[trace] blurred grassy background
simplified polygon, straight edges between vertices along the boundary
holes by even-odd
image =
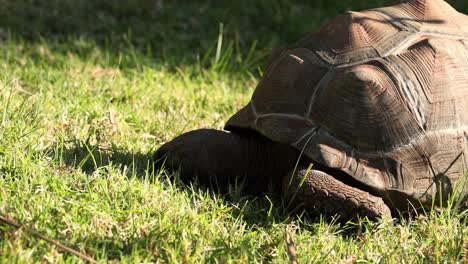
[[[307,32],[315,29],[324,22],[347,10],[360,10],[390,4],[397,1],[385,0],[366,1],[292,0],[245,0],[233,1],[211,0],[170,0],[55,0],[45,1],[37,0],[0,0],[0,31],[2,35],[8,34],[26,41],[56,43],[67,42],[71,39],[84,38],[112,52],[126,51],[130,45],[140,52],[150,56],[152,60],[147,63],[160,63],[177,65],[194,63],[209,50],[215,47],[221,22],[224,26],[224,37],[242,52],[247,53],[253,42],[258,42],[257,49],[265,53],[273,47],[294,41]],[[468,1],[460,0],[448,1],[461,12],[468,13]],[[82,56],[86,56],[86,49],[77,44],[66,49],[79,49]]]

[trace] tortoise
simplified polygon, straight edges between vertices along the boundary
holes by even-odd
[[[226,122],[225,131],[210,129],[200,129],[180,135],[157,150],[154,159],[170,170],[179,170],[183,179],[197,177],[201,184],[216,183],[222,186],[242,177],[246,192],[256,194],[268,191],[280,192],[294,204],[308,210],[349,219],[358,216],[379,219],[408,211],[445,205],[450,198],[458,194],[460,201],[466,201],[467,186],[463,184],[468,167],[468,16],[458,12],[443,0],[410,0],[391,6],[356,12],[347,12],[289,46],[273,51],[265,67],[264,74],[248,104]]]

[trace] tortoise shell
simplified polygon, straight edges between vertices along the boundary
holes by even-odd
[[[292,145],[319,164],[345,172],[359,182],[366,185],[394,207],[402,207],[401,202],[413,199],[430,206],[433,198],[450,194],[461,181],[468,169],[468,16],[458,12],[443,0],[410,0],[397,5],[358,12],[349,12],[324,25],[316,32],[309,34],[294,44],[271,56],[262,79],[258,85],[249,103],[226,123],[226,130],[252,129],[272,140]]]

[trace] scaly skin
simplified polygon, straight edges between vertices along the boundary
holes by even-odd
[[[329,215],[338,215],[344,219],[351,219],[357,216],[366,217],[372,220],[381,219],[385,217],[391,218],[391,212],[389,208],[380,197],[374,196],[357,188],[347,185],[324,172],[316,170],[308,170],[305,168],[301,168],[291,176],[291,174],[283,178],[283,192],[294,204],[298,204],[303,208],[307,210],[312,210]]]

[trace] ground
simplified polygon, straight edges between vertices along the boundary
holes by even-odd
[[[0,213],[17,220],[47,236],[72,247],[101,262],[150,262],[173,263],[224,262],[240,263],[263,262],[283,263],[292,257],[293,247],[300,263],[382,262],[387,263],[468,262],[468,244],[467,211],[458,213],[452,208],[428,212],[413,220],[404,220],[397,224],[360,221],[344,223],[304,215],[291,215],[278,201],[268,196],[247,198],[234,189],[228,199],[212,192],[183,184],[173,175],[151,170],[150,155],[158,146],[183,132],[202,127],[222,128],[225,121],[246,103],[262,74],[262,64],[273,47],[289,43],[345,10],[356,10],[391,3],[387,1],[294,1],[283,0],[231,1],[96,0],[72,1],[0,0]],[[24,228],[19,230],[0,224],[0,263],[22,262],[82,262],[78,258],[34,237]],[[450,1],[461,11],[468,14],[468,2]],[[294,240],[294,246],[286,246]]]

